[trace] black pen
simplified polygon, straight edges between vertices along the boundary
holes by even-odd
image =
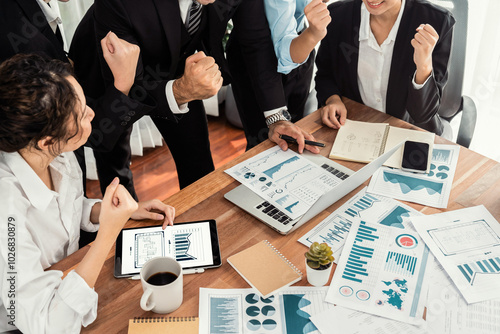
[[[284,140],[291,143],[297,143],[297,140],[294,138],[287,135],[283,135],[281,133],[279,137]],[[325,144],[323,143],[313,141],[305,140],[305,144],[308,145],[321,147],[325,147]]]

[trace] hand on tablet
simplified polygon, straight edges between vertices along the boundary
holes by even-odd
[[[138,203],[138,209],[131,215],[131,219],[138,220],[148,219],[155,220],[164,220],[162,228],[165,229],[169,225],[173,225],[174,220],[175,216],[175,208],[171,206],[165,204],[157,199],[151,200]],[[157,213],[158,210],[161,213]]]

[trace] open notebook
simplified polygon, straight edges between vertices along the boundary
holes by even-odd
[[[426,143],[429,144],[429,154],[428,161],[430,166],[432,154],[432,149],[435,137],[434,133],[394,127],[386,123],[374,123],[346,120],[346,123],[339,130],[329,156],[332,159],[337,159],[368,163],[374,160],[400,143],[408,140]],[[401,147],[383,164],[387,166],[397,168],[401,168],[401,162],[403,151],[403,147]]]

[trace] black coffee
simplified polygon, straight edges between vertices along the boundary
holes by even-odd
[[[160,285],[165,285],[173,282],[177,279],[177,275],[171,272],[159,272],[150,276],[146,281],[150,284],[159,286]]]

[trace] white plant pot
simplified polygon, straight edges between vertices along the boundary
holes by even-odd
[[[332,270],[333,264],[331,264],[329,268],[321,270],[314,269],[309,267],[309,265],[307,265],[307,259],[305,260],[306,264],[306,268],[307,280],[311,285],[318,287],[324,286],[328,281]]]

